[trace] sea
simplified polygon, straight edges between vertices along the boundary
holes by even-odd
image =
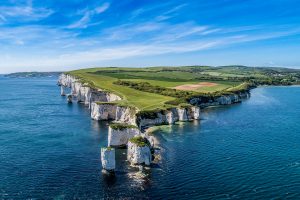
[[[35,78],[9,78],[0,76],[0,199],[300,199],[300,87],[260,87],[251,91],[251,98],[235,105],[210,108],[202,110],[200,120],[166,127],[154,134],[157,140],[157,150],[160,154],[157,162],[144,172],[143,176],[126,161],[126,149],[117,150],[116,156],[117,166],[114,176],[102,173],[100,154],[100,148],[107,145],[108,122],[99,122],[91,120],[88,108],[78,103],[67,104],[66,99],[60,96],[60,90],[57,86],[57,77]]]

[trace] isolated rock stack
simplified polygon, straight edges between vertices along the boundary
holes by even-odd
[[[110,147],[105,147],[107,148],[101,148],[101,160],[103,169],[109,172],[114,172],[116,166],[115,157],[115,149]]]
[[[137,136],[129,140],[128,144],[127,159],[132,165],[139,165],[144,164],[149,166],[151,162],[152,158],[151,149],[150,150],[151,145],[147,138],[141,136]]]

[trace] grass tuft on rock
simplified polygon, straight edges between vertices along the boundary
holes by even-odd
[[[131,128],[137,128],[136,126],[128,124],[122,123],[113,123],[109,124],[109,127],[115,130],[123,130]]]
[[[102,149],[104,149],[108,151],[114,150],[114,148],[110,147],[102,147]]]
[[[119,103],[117,102],[103,102],[97,101],[99,102],[94,102],[98,105],[116,105]]]
[[[140,147],[151,146],[150,142],[145,138],[141,136],[138,136],[134,137],[129,140],[130,142],[135,144]]]

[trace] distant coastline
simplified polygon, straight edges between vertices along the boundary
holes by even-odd
[[[50,77],[57,77],[63,72],[16,72],[18,73],[13,73],[2,75],[3,76],[11,78],[33,78]]]

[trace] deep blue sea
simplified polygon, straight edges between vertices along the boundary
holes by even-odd
[[[97,122],[90,119],[88,109],[78,104],[68,105],[56,85],[56,78],[22,79],[15,79],[0,77],[0,199],[289,199],[300,199],[300,87],[270,87],[258,88],[252,91],[252,97],[240,104],[224,107],[207,109],[202,112],[201,120],[190,123],[182,123],[163,132],[156,133],[161,151],[162,157],[161,161],[150,170],[147,178],[141,179],[135,176],[136,170],[129,167],[126,161],[126,150],[118,150],[117,155],[117,168],[115,178],[101,174],[100,147],[107,145],[107,122]]]

